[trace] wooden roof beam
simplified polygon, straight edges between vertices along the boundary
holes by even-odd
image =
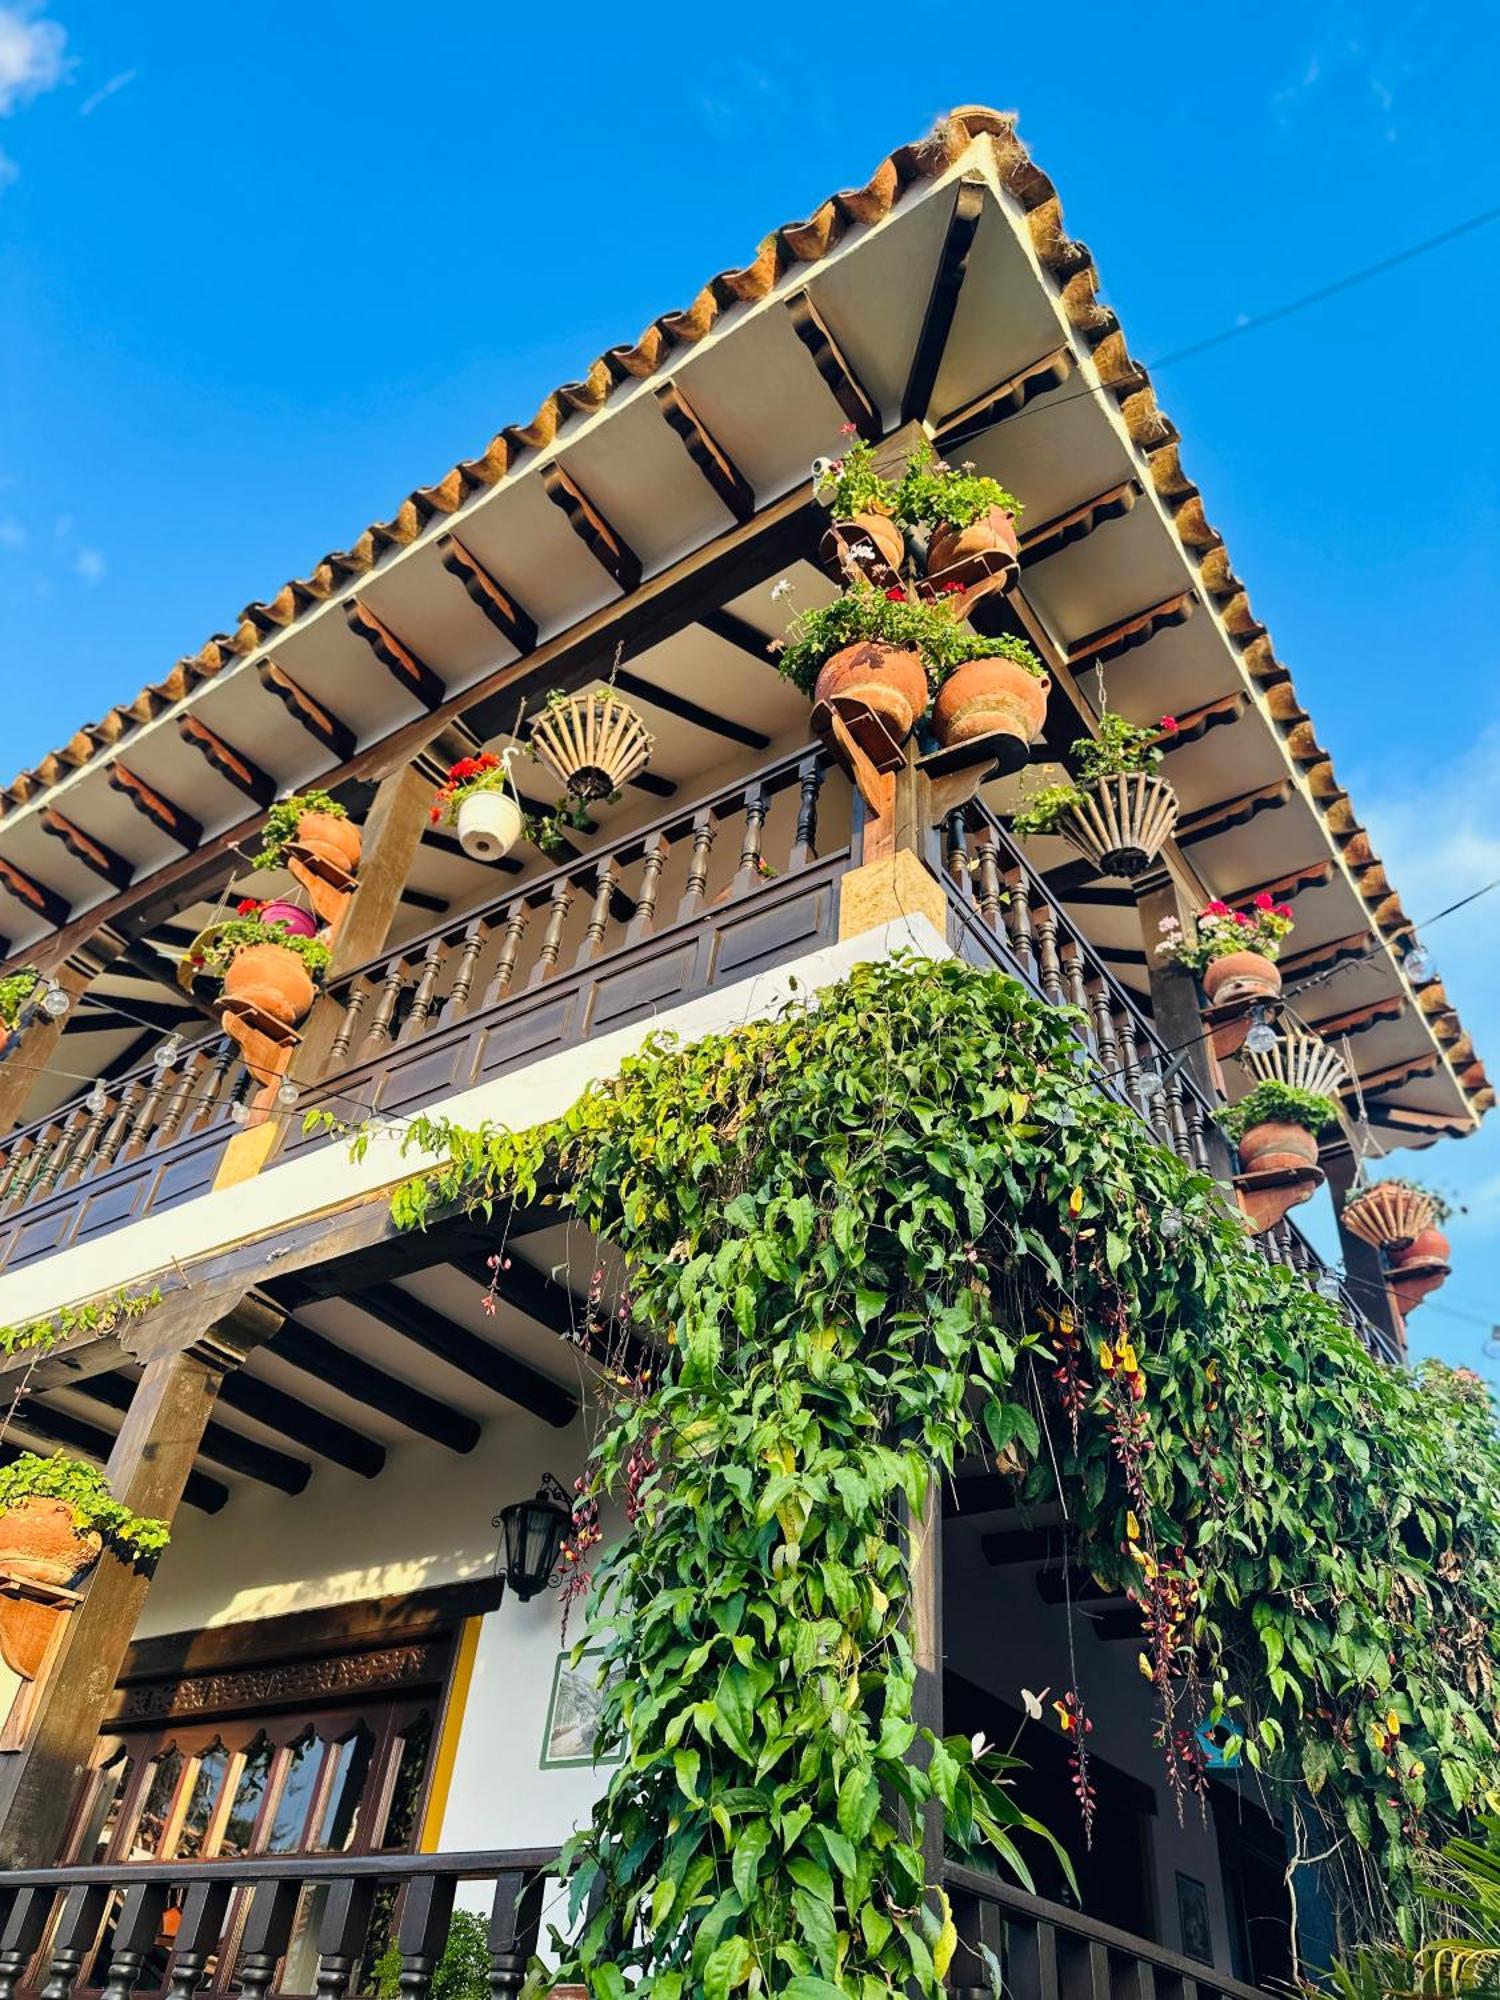
[[[195,852],[203,843],[203,827],[196,817],[141,778],[117,758],[106,767],[106,775],[111,788],[123,795],[144,818],[186,852]]]
[[[441,706],[447,695],[446,685],[438,675],[422,660],[366,605],[356,597],[349,597],[342,606],[349,631],[366,644],[400,687],[430,712]]]
[[[1398,1019],[1402,1014],[1406,1005],[1403,995],[1394,995],[1337,1015],[1306,1021],[1306,1028],[1327,1040],[1361,1034],[1382,1023]]]
[[[312,1469],[308,1463],[246,1437],[211,1419],[205,1426],[200,1450],[202,1455],[243,1476],[290,1495],[301,1492],[310,1481]],[[130,1411],[137,1387],[134,1377],[119,1371],[107,1371],[80,1380],[71,1386],[79,1393],[123,1415]]]
[[[642,677],[621,668],[614,673],[614,684],[621,692],[705,731],[757,751],[768,749],[771,739],[766,734],[722,716],[685,697],[659,687]]]
[[[742,523],[752,518],[757,506],[753,488],[687,401],[675,382],[670,380],[654,388],[653,395],[667,424],[682,442],[696,469],[735,521]]]
[[[115,1435],[66,1411],[42,1404],[33,1396],[18,1403],[14,1421],[27,1431],[51,1444],[82,1453],[102,1464],[106,1463],[115,1444]],[[226,1504],[230,1496],[229,1489],[223,1482],[195,1469],[188,1474],[183,1494],[187,1501],[204,1512],[215,1513]]]
[[[785,305],[793,329],[846,418],[868,443],[879,443],[885,432],[879,411],[805,288],[789,296]]]
[[[1371,948],[1375,941],[1373,933],[1361,931],[1328,943],[1283,956],[1279,961],[1284,987],[1289,994],[1298,981],[1331,968],[1334,964],[1372,955]]]
[[[1076,359],[1067,344],[1051,350],[986,391],[947,413],[936,425],[937,443],[948,454],[969,440],[1020,412],[1029,402],[1060,387],[1075,371]]]
[[[218,1400],[223,1406],[253,1420],[325,1458],[367,1478],[373,1478],[383,1469],[387,1456],[385,1447],[360,1431],[242,1369],[226,1376],[221,1384]]]
[[[572,1392],[490,1342],[453,1322],[391,1282],[380,1282],[347,1294],[348,1302],[427,1353],[556,1428],[566,1427],[577,1413],[578,1403]]]
[[[92,873],[118,891],[127,887],[134,877],[136,866],[105,843],[84,830],[50,806],[42,810],[41,825],[44,832],[62,841],[66,849]]]
[[[563,511],[574,532],[623,594],[629,595],[640,585],[643,571],[639,557],[582,489],[555,460],[541,468],[541,478],[547,497]]]
[[[1073,508],[1045,522],[1020,539],[1020,562],[1024,570],[1052,557],[1089,536],[1106,523],[1123,517],[1133,510],[1141,490],[1138,482],[1132,478],[1116,485]]]
[[[1179,849],[1209,840],[1251,820],[1264,811],[1280,809],[1289,803],[1295,793],[1291,779],[1285,778],[1180,818],[1175,833],[1175,842]]]
[[[436,545],[444,570],[460,582],[472,602],[519,654],[527,654],[537,645],[538,631],[535,621],[519,602],[454,535],[446,534],[438,538]]]
[[[1250,696],[1245,690],[1239,690],[1176,717],[1177,731],[1164,733],[1158,740],[1158,746],[1164,754],[1169,754],[1189,744],[1200,740],[1211,730],[1237,723],[1251,707]]]
[[[279,788],[276,781],[250,758],[212,730],[196,716],[184,714],[178,717],[177,727],[184,742],[199,751],[214,770],[260,809],[266,809],[274,802]]]
[[[1438,1069],[1439,1059],[1437,1052],[1360,1076],[1358,1080],[1358,1091],[1367,1096],[1399,1088],[1411,1081],[1432,1075]],[[1355,1095],[1355,1084],[1352,1079],[1343,1089],[1342,1094],[1347,1097]]]
[[[258,663],[257,671],[263,688],[278,699],[294,721],[341,765],[354,757],[357,741],[355,732],[323,704],[305,691],[274,661],[267,659]]]
[[[64,897],[0,855],[0,886],[33,913],[55,928],[65,925],[72,915],[71,906]]]
[[[472,1418],[355,1355],[330,1338],[289,1318],[267,1346],[267,1351],[329,1387],[453,1451],[463,1453],[472,1450],[481,1436],[481,1426]],[[274,1289],[284,1293],[288,1288],[285,1281]]]
[[[1221,899],[1234,906],[1247,908],[1261,895],[1269,895],[1276,901],[1290,902],[1307,889],[1327,886],[1333,881],[1336,863],[1330,858],[1311,863],[1276,878],[1256,883],[1227,894]]]
[[[696,621],[705,631],[744,652],[763,665],[772,664],[773,658],[770,649],[770,641],[748,620],[724,607],[702,613]]]
[[[952,208],[922,326],[912,360],[901,405],[901,422],[925,421],[953,324],[984,202],[985,188],[982,180],[966,178],[956,184]]]
[[[1101,628],[1070,645],[1066,663],[1075,674],[1085,673],[1147,643],[1161,631],[1185,623],[1196,609],[1196,594],[1188,589],[1109,626]]]

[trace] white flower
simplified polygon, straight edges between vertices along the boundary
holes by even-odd
[[[1040,1697],[1025,1687],[1020,1690],[1026,1714],[1030,1720],[1040,1720],[1044,1713],[1043,1702],[1050,1689],[1044,1688]]]
[[[975,1732],[970,1739],[971,1754],[973,1759],[977,1761],[981,1757],[992,1747],[984,1732],[980,1730]]]
[[[862,540],[852,546],[847,552],[850,557],[861,560],[876,560],[879,553],[869,540]]]
[[[790,577],[783,577],[773,585],[770,594],[772,602],[779,602],[790,596],[793,590],[793,585]]]

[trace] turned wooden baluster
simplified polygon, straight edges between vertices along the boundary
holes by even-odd
[[[399,1039],[404,1044],[420,1035],[432,1011],[438,981],[446,956],[447,947],[444,938],[431,939],[424,951],[421,971],[408,1016],[401,1029]]]
[[[1034,912],[1035,932],[1038,952],[1040,981],[1044,997],[1050,1004],[1061,1004],[1066,998],[1058,949],[1056,911],[1046,903],[1037,906]]]
[[[120,1096],[116,1114],[98,1150],[97,1159],[101,1168],[109,1167],[123,1146],[137,1104],[142,1093],[142,1083],[137,1079],[127,1083]]]
[[[152,1075],[129,1133],[128,1146],[132,1151],[140,1148],[154,1127],[158,1111],[167,1087],[171,1067],[153,1065]]]
[[[368,980],[361,979],[351,983],[343,999],[343,1011],[339,1026],[329,1049],[327,1064],[328,1072],[337,1069],[346,1059],[358,1030],[358,1026],[371,990]]]
[[[608,855],[599,860],[595,873],[595,892],[584,937],[575,958],[575,964],[581,966],[591,963],[602,954],[608,929],[612,900],[617,886],[618,864],[616,856]]]
[[[1192,1164],[1184,1108],[1184,1095],[1179,1075],[1168,1078],[1165,1091],[1167,1124],[1171,1135],[1170,1141],[1171,1149],[1187,1163]]]
[[[1084,1018],[1085,1039],[1093,1046],[1092,1022],[1090,1017],[1088,993],[1084,965],[1079,945],[1070,939],[1061,946],[1060,955],[1063,984],[1067,1003],[1081,1012]]]
[[[660,888],[660,878],[671,848],[671,842],[665,834],[657,834],[648,841],[643,854],[641,887],[633,916],[626,929],[624,941],[628,947],[651,935],[655,927],[655,915]]]
[[[94,1948],[106,1915],[111,1892],[106,1885],[78,1886],[68,1892],[53,1940],[46,1981],[40,1990],[40,2000],[68,2000],[80,1978],[87,1958]]]
[[[1005,911],[1012,952],[1022,971],[1029,976],[1035,975],[1036,961],[1032,916],[1029,901],[1029,887],[1023,870],[1017,868],[1007,872],[1006,879],[1010,896]]]
[[[19,1142],[13,1142],[0,1157],[0,1206],[3,1206],[18,1169],[20,1156]]]
[[[565,926],[573,895],[573,884],[567,878],[560,878],[554,885],[550,894],[548,922],[538,954],[538,962],[531,975],[529,983],[533,987],[541,985],[553,976],[559,959]]]
[[[390,1043],[392,1025],[399,1005],[407,974],[406,962],[401,954],[396,954],[389,962],[379,986],[377,1002],[361,1047],[361,1059],[377,1054]]]
[[[526,1877],[520,1870],[507,1870],[497,1877],[489,1931],[490,1965],[488,1980],[492,2000],[516,2000],[526,1977],[528,1962],[535,1947],[540,1924],[541,1876]]]
[[[217,1951],[225,1930],[232,1885],[226,1882],[195,1882],[187,1890],[181,1909],[174,1945],[167,2000],[192,2000],[200,1985],[208,1958]]]
[[[501,947],[494,972],[484,997],[483,1005],[488,1008],[505,998],[512,984],[518,955],[531,918],[531,904],[524,898],[517,898],[507,910]]]
[[[447,997],[440,1011],[440,1019],[445,1022],[462,1017],[466,1011],[479,959],[490,934],[490,925],[483,916],[471,921],[464,932],[454,977]]]
[[[997,847],[993,840],[985,839],[978,843],[973,860],[970,884],[975,907],[980,920],[994,932],[1003,937],[1005,933],[1006,892],[999,871]]]
[[[276,1977],[277,1969],[288,1948],[293,1923],[297,1911],[301,1885],[293,1879],[262,1882],[254,1888],[249,1913],[245,1923],[242,1946],[234,1970],[240,1993],[239,2000],[264,2000]]]
[[[709,872],[711,852],[717,831],[717,816],[712,808],[704,807],[695,814],[692,830],[692,845],[687,884],[678,909],[678,920],[682,921],[696,915],[704,899]]]
[[[802,761],[798,768],[799,788],[798,813],[793,845],[788,865],[790,872],[808,866],[817,858],[816,847],[818,803],[824,775],[824,763],[821,757],[815,754]]]
[[[48,1141],[47,1131],[28,1134],[18,1144],[17,1150],[19,1157],[9,1194],[12,1203],[24,1203],[29,1196],[31,1188],[42,1166]]]
[[[56,1892],[48,1889],[24,1888],[16,1892],[0,1932],[0,2000],[12,2000],[16,1989],[39,1949],[52,1912]]]
[[[319,1957],[315,1989],[318,2000],[345,2000],[367,1935],[375,1885],[369,1880],[341,1878],[328,1884],[318,1939]]]
[[[1111,1008],[1113,1037],[1118,1051],[1118,1061],[1116,1073],[1130,1103],[1138,1109],[1141,1105],[1139,1085],[1140,1075],[1138,1052],[1132,1023],[1129,1015]]]
[[[158,1123],[158,1144],[165,1145],[173,1139],[181,1123],[197,1077],[206,1066],[206,1051],[194,1049],[177,1065],[175,1086]]]
[[[129,2000],[140,1981],[144,1963],[157,1938],[166,1904],[166,1886],[152,1883],[134,1885],[127,1889],[115,1924],[106,1979],[103,1986],[101,2000]]]
[[[87,1128],[87,1115],[79,1105],[68,1114],[56,1144],[50,1148],[36,1183],[37,1195],[44,1195],[55,1186],[73,1155]]]
[[[1188,1137],[1188,1147],[1187,1156],[1191,1164],[1202,1171],[1211,1171],[1203,1110],[1198,1101],[1191,1093],[1184,1093],[1184,1106]]]
[[[401,1962],[398,1984],[402,2000],[428,2000],[435,1970],[442,1954],[451,1923],[456,1885],[452,1877],[427,1876],[414,1879],[405,1890],[397,1936],[397,1947]]]
[[[236,1067],[237,1045],[227,1034],[215,1044],[208,1065],[196,1122],[201,1125],[221,1117],[233,1092],[234,1084],[229,1072]]]
[[[763,830],[769,807],[769,796],[765,784],[757,782],[746,788],[743,805],[745,828],[737,870],[730,893],[736,896],[746,893],[761,877]]]

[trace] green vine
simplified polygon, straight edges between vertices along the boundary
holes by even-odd
[[[941,459],[929,440],[915,447],[908,457],[896,494],[895,511],[900,520],[959,529],[968,527],[995,508],[1002,510],[1018,521],[1024,510],[1021,502],[995,479],[977,473],[972,463],[953,468]]]
[[[13,1029],[17,1024],[21,1014],[40,982],[41,976],[37,968],[28,965],[19,968],[13,973],[0,980],[0,1022],[6,1029]]]
[[[1417,1377],[1373,1360],[1335,1306],[1257,1252],[1212,1181],[1154,1144],[1136,1115],[1106,1097],[1079,1061],[1080,1020],[997,974],[908,961],[862,966],[808,1007],[682,1048],[656,1040],[553,1124],[524,1134],[417,1120],[409,1137],[441,1163],[395,1191],[393,1215],[410,1228],[455,1205],[503,1220],[514,1203],[563,1205],[617,1257],[625,1287],[582,1336],[605,1360],[598,1438],[575,1504],[568,1595],[593,1573],[593,1635],[626,1674],[607,1685],[601,1751],[624,1757],[591,1824],[566,1851],[575,1929],[559,1978],[583,1979],[597,2000],[784,1992],[799,2000],[939,1990],[955,1939],[917,1838],[920,1812],[935,1799],[950,1853],[988,1842],[1024,1881],[1023,1821],[1002,1762],[920,1731],[913,1716],[910,1528],[959,1457],[983,1445],[1029,1506],[1065,1496],[1079,1563],[1139,1604],[1165,1767],[1181,1802],[1209,1790],[1199,1724],[1224,1725],[1323,1869],[1347,1940],[1412,1926],[1414,1863],[1497,1792],[1495,1667],[1500,1616],[1500,1450],[1478,1378],[1429,1366]],[[1087,1814],[1086,1718],[1076,1688],[1058,1706]],[[619,1495],[632,1531],[596,1560],[600,1500]]]
[[[167,1521],[138,1515],[115,1499],[101,1469],[60,1452],[48,1457],[24,1451],[0,1470],[0,1513],[33,1498],[56,1500],[68,1505],[79,1534],[97,1533],[103,1542],[128,1561],[144,1561],[161,1553],[171,1536]]]
[[[974,659],[1004,657],[1039,679],[1045,669],[1027,642],[1011,634],[983,637],[963,621],[962,600],[958,590],[937,597],[901,586],[883,590],[857,579],[829,604],[806,608],[792,619],[785,642],[774,642],[778,671],[806,694],[811,695],[822,667],[838,650],[871,639],[918,652],[931,690],[935,694],[959,667]]]
[[[58,1309],[51,1317],[14,1326],[0,1327],[0,1352],[10,1356],[23,1351],[43,1355],[76,1334],[101,1334],[142,1316],[161,1302],[163,1294],[158,1286],[146,1292],[133,1294],[122,1289],[110,1295]]]
[[[268,811],[262,829],[262,845],[251,864],[258,871],[283,865],[287,850],[296,837],[298,823],[305,814],[316,813],[342,819],[347,817],[347,809],[327,792],[317,788],[274,803]]]

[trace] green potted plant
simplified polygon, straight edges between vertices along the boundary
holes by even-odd
[[[245,903],[235,917],[208,927],[195,941],[184,960],[189,982],[198,976],[220,983],[225,999],[260,1012],[285,1028],[295,1027],[311,1009],[318,987],[326,976],[330,957],[329,946],[319,938],[294,935],[283,923],[266,921],[257,904]]]
[[[72,1588],[97,1560],[106,1545],[126,1560],[143,1561],[159,1553],[170,1537],[166,1522],[138,1516],[115,1499],[101,1469],[61,1453],[48,1457],[24,1451],[0,1471],[0,1571],[61,1589]]]
[[[1220,1057],[1234,1054],[1245,1040],[1253,1008],[1279,999],[1282,979],[1275,960],[1295,924],[1290,909],[1263,890],[1246,910],[1235,910],[1218,899],[1207,904],[1195,915],[1192,938],[1187,936],[1175,915],[1162,918],[1157,952],[1198,976],[1206,1005],[1222,1015],[1213,1030],[1213,1048]]]
[[[1105,875],[1133,879],[1145,871],[1175,827],[1179,808],[1172,786],[1157,775],[1164,744],[1179,728],[1174,717],[1164,715],[1156,728],[1132,724],[1109,710],[1100,717],[1098,734],[1077,739],[1072,746],[1077,775],[1071,782],[1044,787],[1014,814],[1013,829],[1022,838],[1051,833],[1061,834]]]
[[[926,564],[928,580],[938,586],[952,582],[969,593],[1010,589],[1019,571],[1019,544],[1016,527],[1023,506],[999,481],[978,473],[971,462],[953,468],[939,457],[932,443],[924,441],[912,450],[896,492],[895,511],[899,520],[930,529]]]
[[[293,843],[345,874],[352,875],[358,867],[361,853],[360,829],[349,821],[346,808],[325,791],[315,789],[280,800],[269,809],[262,831],[262,846],[253,863],[257,869],[282,867]]]
[[[818,703],[837,697],[862,700],[881,717],[896,740],[904,741],[933,700],[933,728],[944,745],[1002,731],[1029,743],[1042,724],[1050,681],[1026,642],[1010,636],[983,638],[964,623],[957,591],[937,595],[896,585],[882,591],[861,580],[851,584],[833,603],[798,612],[778,650],[779,671]]]
[[[36,967],[27,964],[0,980],[0,1048],[4,1047],[19,1024],[22,1015],[41,981],[41,976]]]
[[[897,486],[877,469],[874,448],[859,437],[856,425],[846,424],[841,432],[850,441],[838,457],[818,459],[813,466],[814,495],[829,512],[832,519],[820,542],[819,556],[831,576],[840,580],[855,574],[882,585],[897,581],[906,550],[902,529],[893,518],[897,501]]]
[[[1309,1199],[1318,1184],[1317,1166],[1320,1135],[1338,1124],[1339,1106],[1331,1098],[1290,1085],[1269,1081],[1260,1083],[1234,1105],[1222,1108],[1214,1115],[1228,1137],[1237,1143],[1241,1170],[1245,1175],[1283,1174],[1303,1177],[1279,1187],[1261,1187],[1240,1195],[1259,1234],[1279,1221],[1289,1208]]]

